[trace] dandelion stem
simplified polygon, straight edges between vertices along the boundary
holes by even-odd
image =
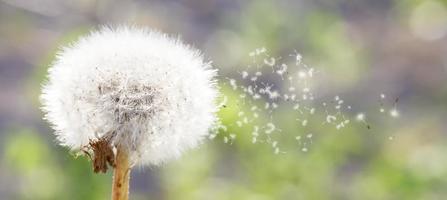
[[[129,163],[129,158],[127,150],[126,150],[120,146],[118,146],[115,161],[115,165],[113,181],[112,192],[112,200],[128,200],[129,186],[130,173],[131,169]]]

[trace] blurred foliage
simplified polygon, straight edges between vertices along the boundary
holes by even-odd
[[[10,180],[14,181],[20,193],[15,194],[10,198],[15,199],[106,199],[110,190],[107,183],[111,177],[110,175],[96,175],[92,172],[90,162],[85,158],[74,158],[74,156],[67,153],[67,150],[44,141],[35,131],[26,129],[18,129],[10,131],[6,138],[2,143],[3,160],[2,161],[10,174]]]
[[[199,1],[195,4],[176,1],[155,1],[147,4],[115,1],[68,3],[54,3],[53,8],[68,13],[66,18],[43,12],[42,6],[34,9],[7,0],[0,2],[0,60],[6,74],[13,59],[21,65],[30,64],[29,69],[16,68],[25,71],[16,86],[0,79],[3,96],[19,93],[17,99],[25,100],[31,106],[24,109],[16,109],[14,100],[1,103],[11,108],[0,120],[9,119],[15,112],[21,119],[0,129],[0,199],[109,199],[112,174],[94,174],[87,157],[76,158],[65,149],[57,145],[39,111],[38,94],[48,66],[54,58],[59,45],[68,44],[100,23],[138,22],[138,24],[165,28],[168,32],[188,33],[187,38],[200,38],[195,41],[220,69],[222,75],[235,74],[250,62],[248,52],[264,45],[273,56],[286,56],[298,48],[312,67],[323,67],[332,78],[327,80],[329,85],[358,99],[374,89],[366,86],[384,85],[396,93],[408,97],[409,101],[399,122],[382,121],[381,125],[368,130],[361,124],[353,124],[339,133],[330,127],[313,124],[308,129],[295,125],[292,111],[280,110],[273,119],[282,127],[282,135],[274,136],[286,153],[275,154],[270,144],[252,144],[250,130],[246,127],[229,126],[228,132],[237,134],[237,138],[229,144],[222,142],[227,133],[222,133],[199,148],[185,154],[181,159],[156,169],[146,169],[152,176],[142,176],[141,170],[134,170],[130,199],[217,199],[245,199],[250,200],[297,199],[444,199],[447,195],[447,148],[445,123],[447,92],[446,80],[437,78],[445,69],[445,42],[425,41],[423,37],[432,37],[430,30],[438,31],[438,23],[419,24],[417,20],[446,15],[447,1],[428,0],[386,1],[312,1],[266,1]],[[233,123],[238,112],[251,109],[231,102],[219,114],[223,123],[228,126]],[[314,133],[312,143],[306,153],[297,145],[296,136],[304,136],[310,132]],[[240,95],[222,85],[221,91],[231,100]],[[424,7],[415,18],[414,11],[426,2],[435,3]],[[259,123],[266,122],[269,114],[260,112]],[[324,116],[315,115],[311,121],[324,121]],[[425,70],[427,65],[442,66],[436,70]],[[438,44],[442,47],[432,49],[427,47]],[[368,112],[376,112],[377,107],[370,107]],[[377,10],[383,4],[387,9]],[[209,25],[208,32],[202,30]],[[13,92],[6,92],[9,86]],[[15,52],[25,52],[26,56]]]

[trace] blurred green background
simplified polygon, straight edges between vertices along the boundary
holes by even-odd
[[[161,167],[134,169],[131,181],[131,199],[239,199],[258,200],[281,199],[447,199],[447,0],[340,0],[334,1],[274,0],[196,0],[150,1],[110,0],[101,1],[17,0],[0,0],[0,199],[110,199],[111,173],[97,175],[93,173],[89,161],[83,157],[74,158],[66,149],[57,145],[51,129],[42,119],[38,97],[46,71],[60,45],[68,44],[91,29],[103,24],[133,24],[156,28],[171,34],[180,34],[184,40],[202,50],[220,71],[221,78],[236,75],[251,62],[247,53],[258,47],[266,47],[272,56],[286,56],[296,50],[303,54],[306,63],[330,74],[323,81],[332,88],[319,88],[321,98],[331,98],[339,93],[354,106],[362,108],[369,113],[377,113],[377,95],[384,92],[393,97],[400,97],[399,108],[402,116],[398,119],[380,118],[371,122],[373,129],[367,130],[362,123],[356,123],[339,133],[326,126],[314,126],[306,130],[325,134],[316,134],[308,152],[303,152],[293,139],[282,138],[281,144],[288,147],[287,153],[275,155],[270,145],[252,144],[248,130],[234,127],[229,131],[240,134],[231,145],[222,142],[223,134],[195,150],[187,152],[181,159]],[[281,124],[283,135],[303,135],[305,131],[293,124]],[[231,123],[233,114],[231,110],[220,113],[224,123]],[[290,111],[282,109],[279,119],[291,116]],[[236,94],[222,88],[229,97]]]

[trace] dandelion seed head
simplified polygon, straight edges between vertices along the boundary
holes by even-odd
[[[41,99],[46,120],[50,121],[61,144],[73,150],[79,150],[88,145],[89,141],[107,137],[113,146],[122,146],[128,149],[132,163],[139,165],[156,165],[180,156],[183,151],[195,147],[208,137],[209,130],[216,120],[215,113],[217,109],[215,102],[217,94],[214,78],[216,74],[208,62],[204,61],[200,52],[176,39],[171,38],[159,32],[143,28],[127,27],[106,28],[93,32],[61,50],[48,72],[48,79],[43,88]]]

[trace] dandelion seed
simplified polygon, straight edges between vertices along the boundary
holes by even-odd
[[[314,69],[315,68],[310,68],[308,71],[308,75],[309,77],[313,77]]]
[[[380,112],[382,113],[386,111],[385,110],[384,108],[380,108]]]
[[[221,102],[217,107],[221,108],[222,107],[226,107],[227,102],[228,100],[227,96],[224,96],[222,101]]]
[[[277,154],[281,153],[280,152],[279,148],[275,148],[275,149],[274,153]]]
[[[218,135],[214,134],[210,134],[209,137],[209,139],[213,139]]]
[[[266,134],[271,134],[276,128],[274,124],[272,123],[267,123],[266,127],[267,127],[265,131]]]
[[[246,124],[250,123],[249,122],[248,118],[246,117],[243,118],[243,123]]]
[[[269,98],[273,100],[278,98],[280,95],[278,91],[275,91],[267,93],[269,94]]]
[[[286,64],[282,64],[281,67],[281,69],[277,70],[276,73],[281,76],[287,71],[287,65]]]
[[[255,137],[252,138],[252,142],[253,144],[257,143],[257,138]]]
[[[269,66],[274,66],[276,61],[275,58],[271,57],[272,58],[266,59],[268,58],[264,59],[264,63]]]
[[[246,90],[247,93],[252,96],[254,95],[253,89],[251,85],[247,87]]]
[[[303,120],[302,122],[302,126],[306,126],[308,122],[308,120]]]
[[[259,55],[266,52],[267,51],[265,47],[260,47],[262,48],[259,48],[255,50],[257,56],[258,55]]]
[[[336,120],[336,117],[332,115],[327,115],[326,120],[327,123],[331,123]]]
[[[291,95],[290,99],[294,101],[296,99],[296,95],[294,94],[292,95]]]
[[[266,102],[264,108],[265,109],[269,109],[270,105],[268,102]]]
[[[263,51],[259,48],[249,54],[255,56],[262,54],[264,56],[252,58],[257,60],[253,60],[253,65],[247,67],[256,66],[255,71],[241,70],[242,79],[249,79],[254,82],[248,83],[244,80],[242,84],[239,81],[234,83],[235,88],[242,90],[242,94],[248,96],[242,100],[238,99],[242,104],[249,107],[251,112],[244,115],[238,116],[237,121],[231,125],[244,126],[248,126],[249,123],[256,123],[260,111],[270,115],[274,114],[277,108],[296,110],[297,114],[304,115],[295,120],[299,121],[297,125],[305,127],[313,124],[308,115],[313,115],[319,112],[319,107],[313,107],[314,101],[317,97],[311,84],[312,79],[319,71],[302,63],[302,57],[298,53],[290,55],[292,59],[296,59],[295,67],[290,67],[287,61],[283,61],[281,57],[279,59],[271,56]],[[353,108],[344,101],[340,95],[335,95],[330,99],[322,102],[323,108],[321,111],[326,115],[322,124],[328,124],[338,130],[340,130],[348,126],[350,119],[346,119],[344,113],[345,109],[350,110]],[[252,143],[266,142],[271,144],[275,154],[280,153],[282,149],[277,146],[277,141],[273,141],[273,135],[268,135],[277,132],[281,132],[281,129],[271,122],[261,126],[261,130],[253,130],[251,138]],[[312,143],[312,135],[307,134],[302,136],[296,136],[295,138],[301,146],[303,152],[307,152],[309,147],[308,145]],[[352,120],[361,121],[369,130],[371,127],[365,120],[365,114],[359,112]],[[385,110],[382,103],[380,109],[382,113],[388,111],[391,116],[395,115],[389,109]],[[260,140],[258,132],[267,134],[265,140]],[[270,66],[272,71],[267,74],[263,74]],[[277,83],[278,74],[284,83]],[[382,93],[379,98],[384,99],[385,95]],[[261,107],[257,108],[253,103]],[[259,78],[263,75],[267,75],[265,77]],[[246,83],[247,86],[241,85]]]
[[[244,80],[247,76],[248,78],[248,72],[247,71],[243,71],[242,73],[242,77]]]
[[[231,86],[233,90],[236,90],[237,88],[236,80],[234,79],[229,79],[230,83]]]
[[[296,63],[297,65],[301,63],[302,59],[302,55],[298,53],[297,53],[295,57]]]
[[[307,134],[306,137],[308,138],[312,138],[313,136],[313,134]]]
[[[254,129],[252,134],[257,136],[258,134],[259,127],[258,126],[254,126],[253,129]]]
[[[224,143],[228,143],[229,142],[229,138],[227,136],[224,136],[223,140],[224,138]]]
[[[302,79],[306,78],[307,74],[305,73],[307,72],[301,71],[298,72],[298,77]]]
[[[358,115],[357,113],[356,120],[359,121],[364,121],[365,119],[365,114],[363,113],[359,113]]]
[[[399,117],[399,113],[396,109],[392,109],[391,111],[390,109],[390,115],[395,118],[398,117]]]

